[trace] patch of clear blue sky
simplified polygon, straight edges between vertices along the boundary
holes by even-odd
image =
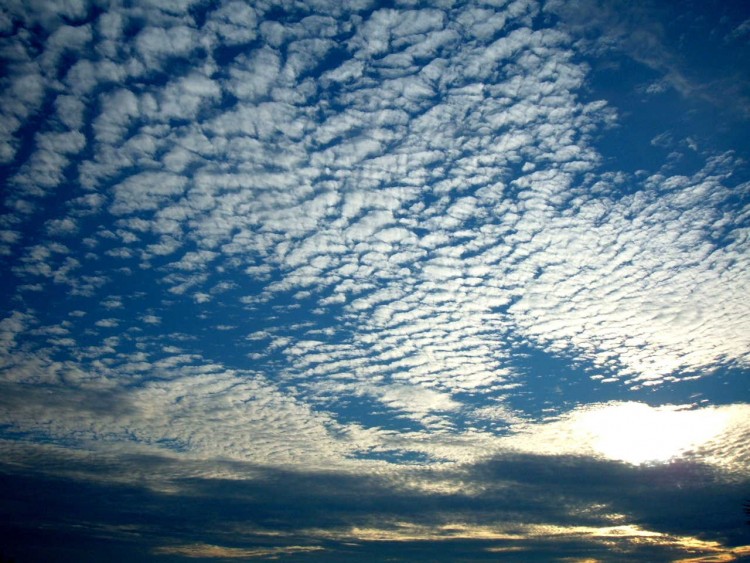
[[[732,34],[750,15],[747,3],[740,0],[712,1],[652,4],[653,14],[662,16],[654,25],[658,33],[656,51],[635,54],[626,50],[611,50],[587,61],[591,67],[588,96],[592,99],[605,99],[619,113],[618,126],[603,132],[597,144],[606,168],[631,172],[641,169],[653,174],[666,164],[680,174],[692,174],[705,164],[705,154],[732,151],[744,159],[750,158],[750,77],[745,70],[750,50],[748,35],[733,38]],[[750,172],[746,166],[735,174],[734,183],[749,180]],[[661,91],[647,92],[648,86],[661,85]],[[650,143],[658,135],[666,135],[661,143]],[[681,154],[678,160],[667,158],[673,151]],[[641,59],[652,58],[648,64]]]

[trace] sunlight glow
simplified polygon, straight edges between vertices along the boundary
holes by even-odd
[[[663,463],[703,444],[715,437],[730,423],[730,417],[727,413],[714,409],[689,410],[685,407],[674,406],[652,407],[642,403],[629,402],[616,404],[584,413],[578,420],[580,430],[588,436],[593,449],[609,459],[624,461],[632,464],[655,463]]]

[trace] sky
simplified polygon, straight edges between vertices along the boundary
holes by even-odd
[[[742,506],[750,497],[750,4],[743,0],[393,0],[256,0],[2,0],[0,17],[0,561],[28,562],[357,561],[731,562],[750,559],[750,526]]]

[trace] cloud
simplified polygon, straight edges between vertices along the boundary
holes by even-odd
[[[737,384],[749,364],[746,154],[711,150],[660,117],[642,145],[653,152],[693,142],[689,160],[670,158],[648,170],[616,166],[601,148],[603,136],[629,123],[594,86],[598,63],[622,51],[650,71],[651,103],[675,88],[688,97],[708,97],[701,81],[688,76],[647,5],[521,1],[382,8],[365,3],[308,2],[293,9],[235,2],[113,5],[100,12],[78,3],[10,5],[0,48],[4,66],[0,158],[6,165],[0,252],[9,280],[0,323],[3,446],[14,482],[39,482],[53,499],[71,500],[46,479],[66,479],[105,496],[117,482],[156,508],[133,534],[149,538],[140,555],[231,558],[270,557],[357,559],[404,552],[429,560],[445,556],[445,541],[469,554],[523,553],[533,557],[606,558],[607,549],[652,560],[700,555],[730,558],[741,537],[725,507],[747,479],[747,406]],[[92,525],[102,513],[82,498],[86,535],[126,538],[127,519],[116,507],[107,530]],[[708,533],[676,507],[697,512],[710,505]],[[44,518],[27,512],[26,532]],[[236,510],[220,522],[220,502]],[[230,539],[222,530],[255,530]],[[180,517],[181,501],[194,510]]]
[[[292,472],[206,461],[195,463],[141,456],[120,459],[118,464],[91,463],[91,454],[73,459],[68,451],[66,461],[58,457],[58,468],[69,471],[68,477],[51,479],[38,472],[10,476],[9,498],[22,510],[14,521],[16,531],[34,536],[38,549],[55,550],[66,540],[74,551],[84,538],[103,538],[122,549],[194,557],[245,557],[301,554],[313,560],[381,558],[395,552],[415,560],[440,560],[449,545],[452,554],[520,553],[526,560],[553,556],[608,558],[614,551],[628,558],[673,559],[701,556],[737,558],[747,551],[741,512],[739,494],[747,484],[718,480],[705,466],[689,464],[641,468],[577,457],[551,456],[501,456],[482,464],[448,469],[351,475],[328,470]],[[76,515],[77,527],[63,519],[51,527],[35,527],[44,515],[24,500],[32,493],[66,505]],[[49,461],[54,451],[21,454],[19,444],[2,444],[19,462],[30,463],[41,454]],[[148,475],[151,489],[131,485],[139,475]],[[450,489],[420,488],[420,484],[435,486],[440,481],[454,486]],[[87,473],[99,480],[79,481]],[[102,480],[102,468],[107,468],[109,479]],[[205,470],[212,466],[213,477],[206,478]],[[138,521],[133,520],[133,507],[138,508]],[[119,474],[118,484],[108,481]]]
[[[260,557],[267,558],[267,557],[276,558],[279,556],[299,554],[325,550],[323,547],[315,546],[296,546],[261,548],[236,548],[202,544],[161,547],[154,549],[154,553],[161,555],[179,555],[192,558],[213,558],[228,559],[239,558],[243,559]]]
[[[108,198],[95,204],[104,219],[120,218],[116,234],[127,246],[112,246],[100,230],[104,255],[146,270],[158,264],[152,281],[167,284],[167,296],[189,296],[199,305],[208,303],[220,272],[245,272],[259,301],[312,298],[317,314],[331,313],[350,331],[346,345],[358,350],[351,359],[342,358],[305,373],[304,354],[284,371],[324,393],[329,373],[356,367],[362,375],[393,379],[370,387],[379,399],[408,391],[415,399],[411,410],[426,412],[435,393],[488,392],[519,376],[507,361],[515,346],[509,334],[526,338],[545,351],[570,354],[594,363],[606,376],[632,388],[662,384],[687,372],[746,362],[745,341],[733,337],[744,313],[725,296],[742,288],[741,247],[719,241],[740,223],[714,227],[734,193],[727,179],[737,163],[724,156],[690,177],[655,175],[642,181],[633,196],[618,197],[619,175],[594,183],[586,177],[600,163],[591,134],[614,117],[603,101],[583,103],[577,95],[587,81],[587,68],[575,62],[573,38],[551,27],[532,28],[528,19],[535,6],[516,2],[503,11],[456,10],[455,20],[446,8],[422,11],[377,10],[359,23],[309,17],[272,24],[257,10],[210,9],[204,20],[152,8],[138,15],[125,11],[101,15],[102,64],[111,63],[117,84],[93,72],[96,95],[86,106],[96,145],[78,169],[85,186],[101,186]],[[201,54],[187,70],[139,87],[141,60],[163,73],[166,53],[185,58],[198,44],[210,51],[221,36],[253,41],[259,28],[264,43],[215,67]],[[53,253],[29,261],[22,271],[76,286],[81,294],[95,292],[98,282],[74,279],[85,263],[76,249],[62,263],[50,264]],[[70,127],[79,127],[84,112],[73,93],[58,97],[58,107],[70,108]],[[50,238],[75,219],[61,216],[50,223]],[[342,25],[353,32],[347,43],[333,47]],[[124,38],[124,23],[139,16],[141,27]],[[87,60],[85,55],[67,71],[73,77]],[[698,307],[687,306],[687,295],[698,299]]]
[[[18,336],[22,334],[30,323],[35,319],[29,314],[17,311],[13,311],[10,315],[4,318],[0,322],[0,339],[3,343],[3,349],[6,353],[16,346]]]

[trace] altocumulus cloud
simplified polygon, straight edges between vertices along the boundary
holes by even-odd
[[[748,51],[745,7],[660,7],[648,3],[514,0],[445,2],[161,2],[5,2],[0,20],[0,162],[3,181],[0,250],[5,279],[0,324],[0,440],[3,505],[2,548],[20,561],[69,560],[285,559],[302,561],[394,560],[732,561],[749,555],[741,507],[749,482],[747,369],[750,362],[748,216],[747,78],[736,71]],[[699,47],[721,62],[707,69],[686,29],[710,38]]]

